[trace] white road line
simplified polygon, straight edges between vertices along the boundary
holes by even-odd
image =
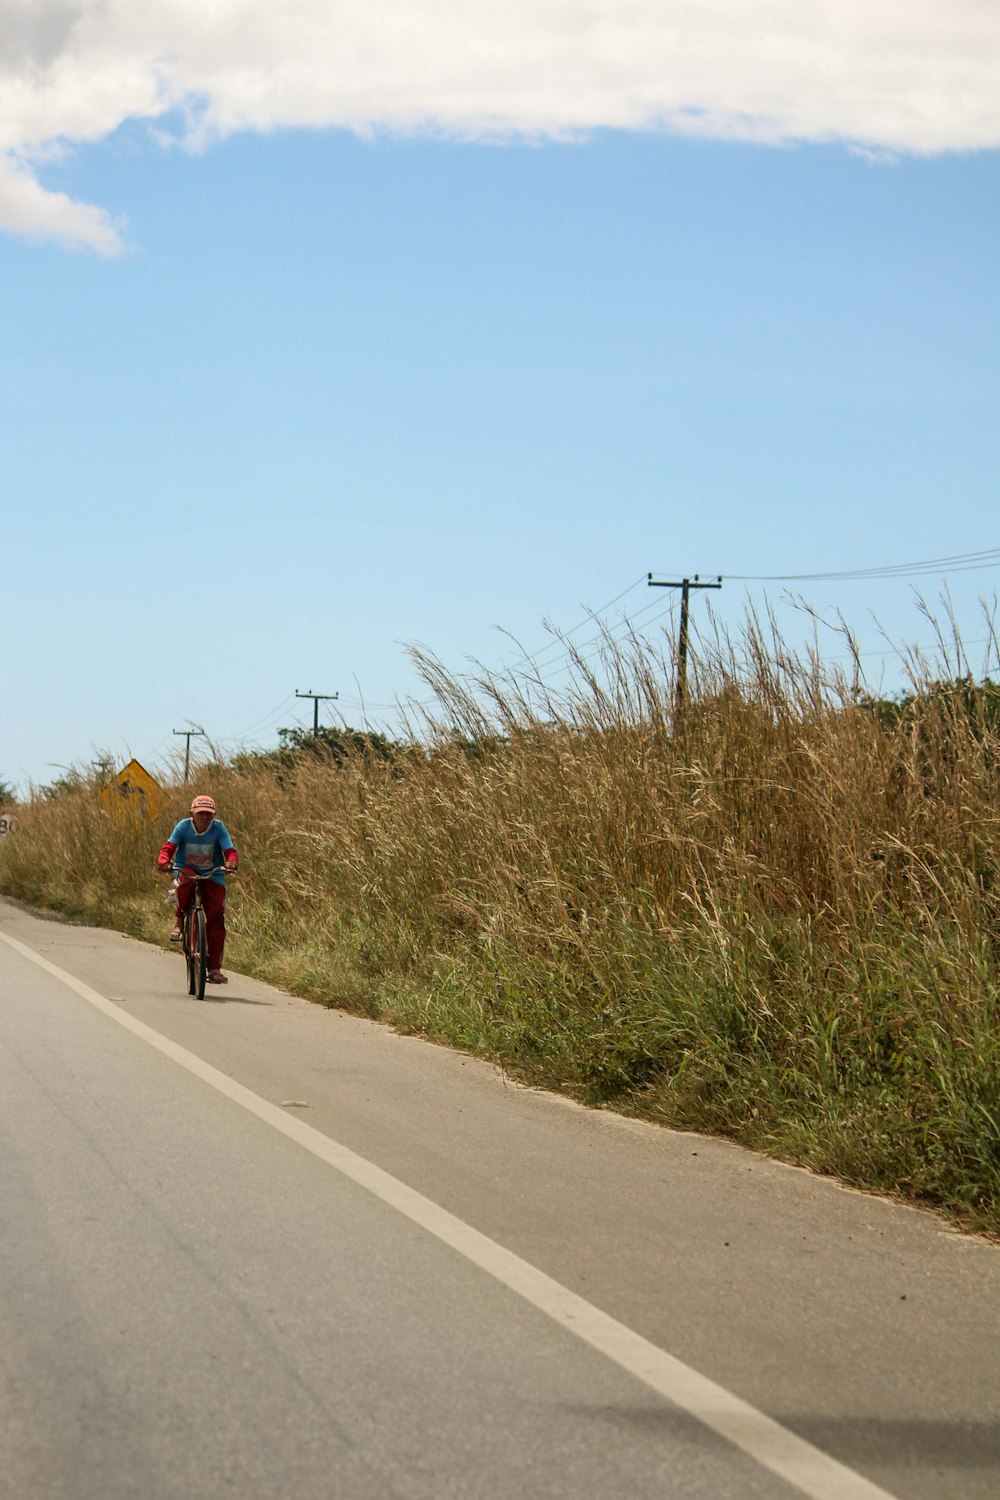
[[[541,1271],[359,1155],[262,1098],[126,1012],[105,997],[15,939],[0,932],[0,940],[56,979],[119,1025],[293,1141],[447,1245],[670,1402],[680,1408],[813,1500],[895,1500],[890,1494],[606,1314]]]

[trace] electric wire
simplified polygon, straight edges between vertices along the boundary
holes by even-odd
[[[627,617],[617,626],[594,637],[579,648],[565,653],[564,658],[558,663],[548,664],[544,676],[538,675],[538,685],[545,685],[555,677],[571,670],[578,663],[587,663],[599,656],[603,648],[620,643],[634,631],[640,616],[655,606],[649,606],[632,617]],[[676,612],[676,603],[671,603],[643,623],[642,630],[646,631],[666,617]],[[657,600],[656,605],[660,605],[661,601]]]
[[[523,654],[495,669],[498,676],[517,671],[518,667],[527,666],[538,667],[543,657],[554,651],[558,654],[556,660],[569,659],[573,653],[566,648],[566,642],[576,632],[600,619],[606,612],[647,580],[645,574],[629,584],[611,599],[597,609],[590,612],[568,630],[559,632],[535,652]],[[398,701],[393,703],[369,702],[362,704],[358,701],[344,700],[348,706],[362,707],[387,712],[398,712],[401,706]],[[438,700],[434,698],[419,700],[408,699],[402,708],[433,708]],[[654,606],[650,604],[639,611],[631,619],[637,619]],[[545,664],[545,670],[549,671],[556,663],[550,662]],[[474,674],[465,674],[468,680],[474,680]],[[592,641],[584,644],[583,650],[592,645]],[[593,640],[604,640],[603,634]]]
[[[602,616],[629,593],[646,581],[646,575],[642,575],[605,604],[590,612],[574,626],[551,639],[535,652],[528,652],[506,664],[504,670],[514,670],[523,663],[535,663],[552,649],[559,650],[564,640],[570,638],[579,630],[592,623],[594,619]]]
[[[219,738],[212,737],[213,743],[218,744],[221,748],[240,747],[245,745],[254,731],[266,729],[272,727],[281,715],[288,704],[293,700],[294,694],[288,694],[280,703],[240,732]],[[259,743],[259,739],[250,743]]]
[[[236,739],[241,739],[280,715],[288,704],[292,701],[294,695],[290,693],[277,705],[246,728],[231,738]]]
[[[676,612],[677,606],[675,600],[665,605],[658,599],[631,616],[625,617],[614,627],[610,627],[594,636],[580,647],[566,653],[566,664],[571,666],[574,659],[578,658],[583,661],[588,661],[600,653],[601,649],[606,645],[619,643],[636,630],[640,623],[643,631],[658,623],[662,619]],[[641,618],[654,609],[658,611],[647,620]]]
[[[744,582],[798,582],[874,580],[925,576],[945,569],[952,572],[972,571],[1000,565],[1000,548],[876,567],[781,575],[746,575],[731,573],[722,575],[725,579]]]
[[[923,647],[916,643],[885,648],[880,650],[840,653],[824,656],[823,660],[828,662],[847,661],[858,659],[864,660],[878,657],[884,660],[893,657],[903,660],[912,655],[929,659],[934,647]],[[962,640],[963,651],[973,647],[993,644],[990,637],[982,637],[970,641]]]

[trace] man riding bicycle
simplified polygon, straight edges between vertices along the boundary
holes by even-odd
[[[208,974],[209,983],[225,984],[229,981],[221,969],[226,933],[224,914],[226,895],[225,875],[216,871],[223,864],[227,870],[235,872],[238,864],[238,854],[226,826],[216,815],[216,804],[210,796],[198,795],[191,802],[190,817],[178,823],[158,854],[158,868],[162,871],[177,870],[175,926],[170,935],[170,941],[180,941],[183,917],[191,902],[195,886],[192,875],[216,872],[202,882],[202,899],[206,915]]]

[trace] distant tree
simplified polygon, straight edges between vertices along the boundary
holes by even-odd
[[[877,698],[867,695],[861,696],[858,702],[861,709],[872,717],[884,730],[891,731],[898,727],[912,702],[913,695],[901,694],[897,696]]]
[[[1000,733],[1000,684],[987,679],[977,684],[969,675],[950,681],[933,681],[919,689],[889,698],[862,697],[860,706],[871,714],[884,729],[892,730],[930,708],[944,709],[966,718],[976,739]]]
[[[382,762],[393,762],[404,748],[380,733],[371,731],[321,726],[316,733],[298,727],[278,729],[279,746],[274,749],[241,753],[233,758],[233,767],[237,772],[266,766],[279,772],[293,769],[297,765],[312,760],[328,761],[338,769],[352,758],[360,756]]]
[[[15,788],[4,778],[0,776],[0,808],[13,805],[17,800],[17,794]]]
[[[76,768],[70,768],[66,773],[40,789],[42,797],[47,801],[53,801],[71,793],[78,791],[85,783],[85,775]]]
[[[439,755],[457,752],[470,760],[478,762],[492,761],[510,749],[510,739],[502,734],[481,735],[474,738],[460,734],[456,734],[434,746],[431,755],[432,759]]]
[[[86,764],[61,767],[65,774],[56,779],[51,783],[40,788],[41,795],[48,802],[81,790],[86,787],[101,787],[113,778],[115,765],[114,757],[104,751],[97,754],[94,760]]]
[[[336,728],[321,726],[316,732],[299,728],[279,728],[278,733],[281,749],[296,756],[309,756],[321,759],[329,759],[339,766],[351,758],[358,755],[381,761],[392,761],[398,746],[378,732],[356,730],[350,727]]]

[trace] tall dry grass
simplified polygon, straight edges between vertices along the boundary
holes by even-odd
[[[388,764],[356,752],[341,769],[303,756],[289,768],[252,760],[214,768],[206,780],[245,858],[230,910],[230,962],[330,1004],[346,1005],[493,1057],[522,1077],[673,1124],[716,1131],[860,1184],[940,1204],[975,1226],[1000,1231],[1000,1006],[998,1002],[1000,721],[995,694],[961,683],[938,687],[931,667],[915,662],[912,701],[904,713],[866,701],[856,668],[830,676],[814,654],[793,654],[768,620],[749,619],[737,641],[719,632],[694,655],[684,711],[675,706],[673,662],[644,640],[610,641],[596,665],[578,656],[568,686],[557,695],[530,674],[461,681],[428,656],[419,660],[437,707],[411,726],[410,745]],[[7,893],[154,937],[166,929],[151,870],[155,849],[188,801],[178,786],[159,828],[115,823],[88,787],[51,802],[36,799],[0,853],[0,882]]]

